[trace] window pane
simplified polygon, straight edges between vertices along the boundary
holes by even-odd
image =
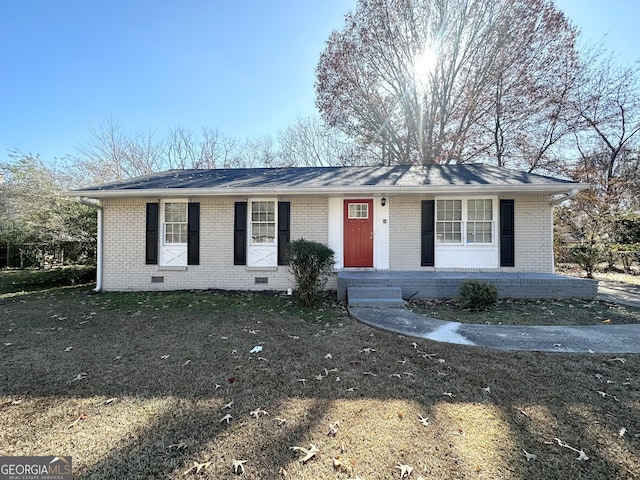
[[[271,201],[258,201],[254,202],[251,202],[251,239],[252,243],[275,243],[275,233],[276,229],[275,220],[275,202]]]
[[[164,204],[164,223],[163,227],[164,231],[164,244],[182,244],[187,243],[187,202],[168,202]]]
[[[490,199],[481,199],[477,200],[468,200],[468,207],[467,218],[469,221],[482,220],[492,220],[493,215],[492,200]]]
[[[457,221],[462,220],[462,200],[437,200],[437,220],[442,221]]]
[[[187,205],[183,202],[178,203],[165,203],[165,222],[187,222]]]
[[[469,222],[467,225],[467,243],[492,243],[492,230],[493,222]]]
[[[368,210],[368,203],[350,203],[348,206],[348,219],[366,219],[369,217]]]

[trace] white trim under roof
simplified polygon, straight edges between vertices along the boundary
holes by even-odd
[[[487,184],[477,185],[457,185],[385,186],[370,185],[347,187],[342,186],[336,187],[267,187],[235,188],[231,187],[211,188],[172,188],[150,189],[139,188],[107,190],[97,189],[77,190],[69,192],[70,196],[95,198],[140,197],[163,197],[222,196],[250,196],[263,195],[268,191],[269,195],[335,195],[398,194],[412,194],[465,195],[469,194],[484,195],[490,194],[494,195],[523,193],[528,194],[535,193],[556,195],[569,193],[574,190],[584,190],[590,188],[590,184],[580,183],[568,183],[566,184],[526,184],[504,185]]]

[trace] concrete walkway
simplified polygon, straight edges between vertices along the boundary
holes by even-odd
[[[399,334],[448,343],[484,347],[512,351],[525,351],[622,354],[629,353],[640,353],[640,324],[579,326],[517,326],[464,324],[457,322],[444,321],[419,315],[404,308],[391,308],[351,307],[348,312],[356,319],[368,325]],[[640,288],[635,287],[629,288],[615,284],[604,284],[599,297],[603,300],[630,306],[640,307]]]
[[[601,300],[622,305],[638,308],[640,308],[640,285],[635,285],[619,283],[599,281],[598,288],[598,298]]]

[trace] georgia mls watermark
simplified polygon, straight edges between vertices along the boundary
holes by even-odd
[[[71,456],[18,456],[14,457],[6,456],[0,456],[0,480],[72,480],[72,460]]]

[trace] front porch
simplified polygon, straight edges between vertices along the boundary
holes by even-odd
[[[472,278],[487,282],[497,286],[499,298],[596,298],[598,285],[596,280],[584,279],[549,273],[530,273],[526,272],[512,273],[490,272],[430,272],[408,271],[340,271],[338,275],[337,295],[339,300],[346,300],[348,287],[401,287],[403,299],[419,299],[451,298],[457,295],[461,283],[466,279]]]

